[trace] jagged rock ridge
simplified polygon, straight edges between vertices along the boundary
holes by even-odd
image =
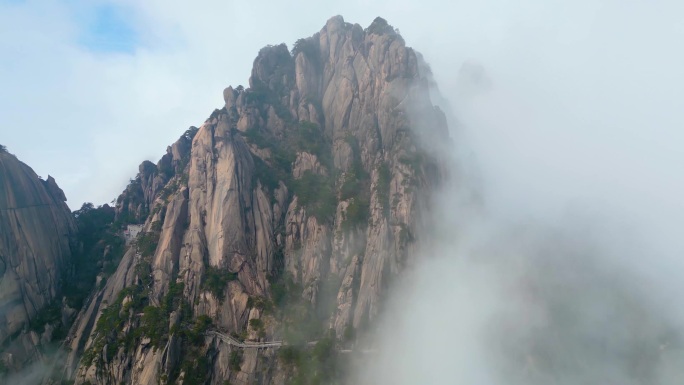
[[[68,340],[71,351],[65,375],[78,383],[125,384],[255,382],[280,384],[305,375],[308,370],[286,353],[278,358],[275,351],[238,350],[203,332],[212,328],[245,340],[285,339],[294,345],[310,340],[326,341],[328,351],[336,345],[353,343],[354,335],[367,329],[380,310],[383,294],[410,260],[429,193],[440,176],[439,162],[425,152],[419,141],[423,132],[446,139],[446,118],[430,101],[428,83],[418,56],[383,19],[378,18],[366,29],[335,16],[315,36],[297,41],[291,53],[284,44],[263,48],[255,59],[249,89],[228,87],[224,92],[225,106],[215,111],[201,127],[189,129],[169,150],[158,164],[142,163],[138,176],[116,201],[119,220],[144,222],[144,232],[127,251],[116,272],[82,310]]]

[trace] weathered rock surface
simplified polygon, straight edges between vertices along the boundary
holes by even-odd
[[[12,361],[8,366],[19,368],[38,353],[35,349],[41,339],[50,340],[48,335],[40,336],[33,332],[27,333],[29,322],[47,305],[60,298],[63,277],[73,251],[71,246],[77,231],[63,192],[50,175],[46,181],[41,180],[31,168],[7,152],[0,151],[0,347],[0,359],[5,362]]]
[[[379,314],[383,294],[409,258],[431,188],[437,181],[438,162],[422,150],[420,136],[446,136],[446,122],[440,110],[433,107],[419,57],[384,20],[377,18],[367,30],[334,16],[315,36],[297,41],[291,54],[285,45],[264,47],[255,60],[249,89],[228,87],[224,92],[225,107],[215,111],[201,127],[180,138],[158,164],[142,163],[138,176],[117,200],[117,216],[144,222],[146,233],[128,250],[117,271],[83,309],[69,339],[71,350],[66,376],[99,384],[157,384],[160,379],[181,382],[194,371],[206,373],[208,384],[222,384],[224,380],[281,384],[294,373],[276,359],[274,350],[244,351],[238,371],[232,347],[209,335],[191,346],[187,332],[203,315],[211,318],[214,329],[253,340],[284,339],[296,316],[308,315],[324,329],[331,328],[339,339],[354,329],[361,330]],[[154,311],[170,319],[162,337],[130,334],[135,330],[146,330]],[[283,297],[301,314],[289,314],[286,309],[272,310]],[[97,326],[112,324],[116,331]],[[147,251],[150,238],[155,246]],[[135,308],[140,301],[148,307]]]
[[[131,182],[124,192],[118,198],[116,204],[116,215],[118,220],[135,223],[141,223],[145,221],[150,213],[150,209],[154,200],[174,175],[185,168],[189,159],[192,137],[197,130],[197,127],[190,127],[179,140],[167,148],[167,152],[156,165],[149,161],[144,161],[139,167],[138,175]]]

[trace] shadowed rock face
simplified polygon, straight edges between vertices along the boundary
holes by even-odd
[[[302,318],[313,324],[305,338],[316,339],[322,336],[311,329],[333,330],[339,339],[355,328],[362,332],[378,315],[383,295],[410,260],[432,186],[439,181],[440,165],[420,145],[422,135],[448,140],[445,116],[430,102],[427,76],[417,55],[384,20],[377,18],[367,30],[335,16],[314,36],[298,41],[291,52],[283,45],[264,47],[255,59],[249,89],[228,87],[224,92],[225,106],[213,113],[199,129],[190,130],[173,145],[158,164],[142,163],[138,176],[117,201],[117,216],[144,221],[146,236],[153,237],[157,247],[147,253],[134,244],[125,255],[116,273],[82,310],[68,340],[72,350],[66,372],[67,377],[104,384],[157,384],[159,378],[180,380],[192,370],[204,372],[210,384],[246,382],[283,383],[292,373],[277,360],[274,351],[245,351],[238,371],[231,359],[231,348],[210,336],[199,346],[189,346],[177,331],[203,314],[212,318],[214,328],[254,341],[287,338],[287,331],[303,324]],[[141,313],[157,312],[144,305],[159,308],[163,336],[158,340],[141,336],[134,347],[121,345],[121,341],[130,340],[130,331],[150,323]],[[203,358],[203,368],[188,366],[181,361]],[[107,319],[99,323],[103,309],[129,309],[107,314]],[[98,324],[117,325],[117,330],[98,329]]]
[[[77,233],[71,213],[65,202],[65,196],[52,177],[44,181],[39,178],[31,168],[7,152],[0,152],[0,346],[27,326],[29,321],[46,305],[58,298],[62,285],[62,276],[72,254],[70,242]],[[11,346],[6,350],[21,354],[22,348],[16,351]],[[33,336],[34,344],[37,340],[38,336]],[[23,345],[33,345],[29,342]]]

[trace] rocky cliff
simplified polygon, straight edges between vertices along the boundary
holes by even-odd
[[[28,166],[0,147],[0,362],[2,367],[18,368],[41,354],[35,347],[52,339],[52,329],[39,322],[47,306],[60,301],[64,274],[69,266],[76,229],[71,213],[65,202],[66,198],[52,177],[43,180]],[[58,303],[57,309],[63,307]]]
[[[99,384],[194,384],[319,382],[339,380],[341,361],[338,350],[355,346],[381,310],[383,295],[411,260],[430,192],[440,177],[439,163],[421,144],[421,136],[447,138],[446,118],[430,101],[429,82],[420,58],[383,19],[378,18],[366,29],[335,16],[314,36],[297,41],[291,51],[284,45],[263,47],[255,60],[248,88],[227,88],[224,92],[225,107],[214,111],[201,127],[189,129],[157,164],[143,162],[136,177],[116,202],[117,219],[125,223],[144,222],[144,231],[126,252],[116,271],[83,307],[67,341],[70,351],[64,377]],[[218,331],[238,341],[285,340],[287,347],[263,349],[239,348],[208,331]]]

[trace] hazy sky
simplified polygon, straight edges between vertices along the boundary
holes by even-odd
[[[500,211],[523,211],[533,215],[556,215],[577,206],[613,211],[649,224],[663,236],[678,237],[684,215],[683,134],[684,94],[684,1],[591,1],[553,2],[538,0],[504,1],[349,1],[332,3],[317,1],[161,1],[0,0],[0,142],[43,176],[53,175],[66,192],[71,208],[78,208],[84,200],[100,204],[113,200],[136,173],[142,159],[158,160],[171,143],[190,125],[200,125],[213,109],[222,107],[222,89],[229,85],[247,84],[253,58],[265,44],[289,43],[318,31],[330,16],[338,14],[365,27],[379,14],[400,30],[406,41],[424,54],[447,97],[453,92],[457,71],[464,60],[473,59],[483,64],[494,85],[493,91],[458,108],[469,128],[461,139],[476,153],[491,204]]]

